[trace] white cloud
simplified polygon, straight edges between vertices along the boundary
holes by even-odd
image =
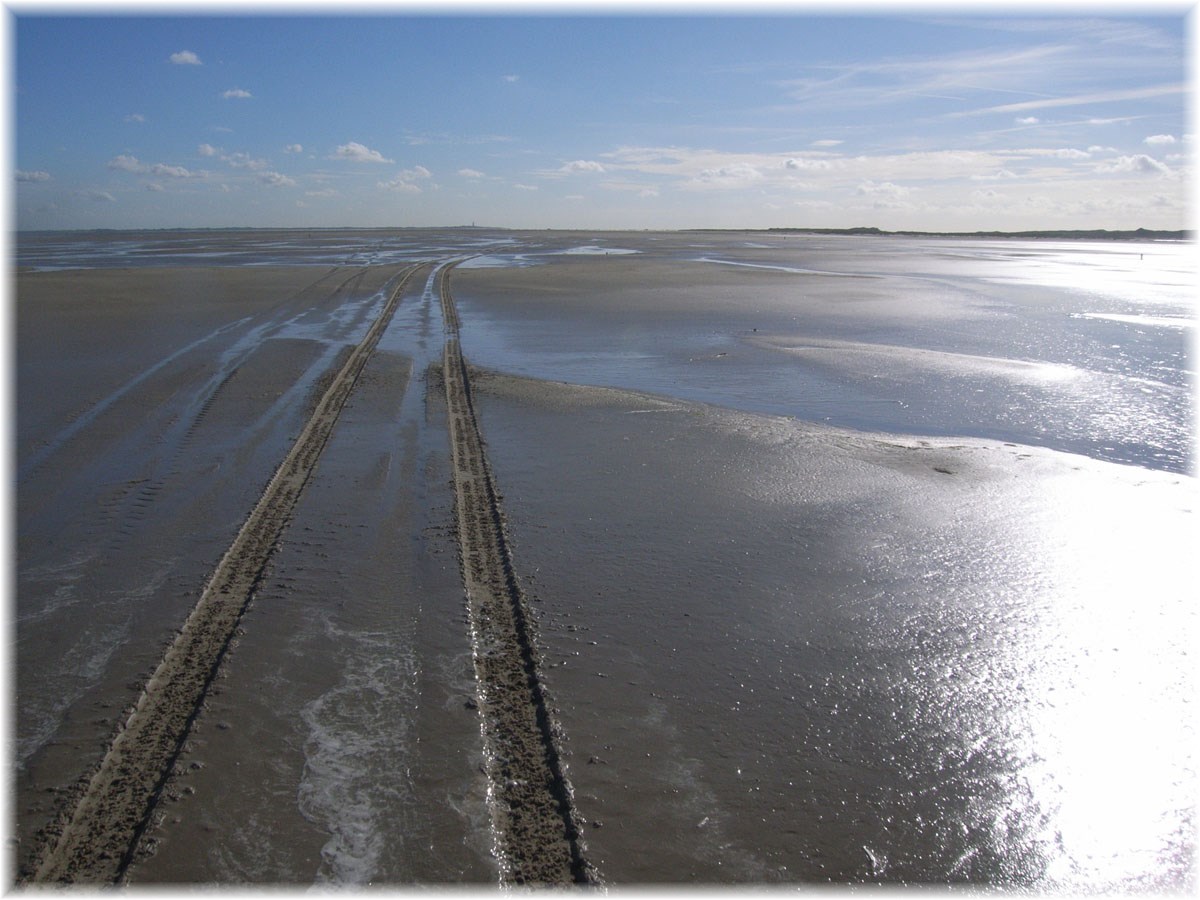
[[[1088,153],[1093,155],[1105,153],[1116,153],[1118,152],[1116,148],[1099,145],[1092,145],[1087,148]]]
[[[697,187],[715,187],[734,188],[744,186],[762,179],[764,174],[755,166],[747,163],[733,163],[733,164],[712,168],[703,169],[690,179],[686,184]]]
[[[221,96],[225,99],[248,99],[252,97],[251,93],[249,91],[239,88],[233,88],[223,92]]]
[[[107,168],[117,171],[123,171],[138,174],[148,174],[162,177],[181,178],[188,178],[197,177],[197,174],[181,166],[174,166],[161,163],[150,165],[142,163],[134,156],[127,154],[122,154],[115,157],[107,163]]]
[[[860,195],[869,196],[878,196],[890,198],[898,198],[906,196],[911,193],[911,189],[891,182],[882,182],[866,181],[859,184],[855,191]]]
[[[812,142],[811,146],[826,148],[838,146],[842,144],[843,140],[831,139],[825,139],[823,140],[819,140]]]
[[[265,171],[259,173],[256,177],[262,183],[274,187],[290,187],[295,186],[296,182],[291,178],[280,173],[272,171]]]
[[[1095,171],[1101,173],[1165,174],[1170,174],[1170,170],[1165,164],[1143,154],[1118,157],[1115,161],[1097,166]]]
[[[506,82],[510,83],[514,83],[519,80],[520,76],[516,74],[507,74],[502,76],[502,79]]]
[[[206,157],[211,157],[215,156],[219,153],[218,149],[207,143],[199,144],[198,151],[199,155]]]
[[[659,196],[659,190],[652,188],[648,188],[641,190],[637,195],[642,198],[654,198]]]
[[[244,152],[234,152],[236,153],[221,156],[222,161],[226,162],[231,168],[246,169],[252,171],[262,171],[269,167],[269,161],[259,158],[255,158]]]
[[[49,181],[51,178],[50,174],[44,171],[37,170],[33,171],[15,170],[15,180],[20,183],[33,183]]]
[[[116,202],[116,198],[111,193],[93,189],[87,189],[76,192],[78,196],[97,202]]]
[[[1047,148],[1028,148],[1016,151],[1017,154],[1039,157],[1048,157],[1062,159],[1085,159],[1090,158],[1090,153],[1076,149],[1070,148],[1059,148],[1055,149]]]
[[[974,174],[969,177],[974,181],[983,181],[1004,180],[1013,179],[1018,177],[1015,173],[1007,169],[1000,169],[993,173],[985,174]]]
[[[303,145],[296,143],[288,145],[284,148],[284,153],[295,154],[303,153]]]
[[[834,162],[826,159],[789,158],[785,163],[785,168],[792,170],[805,171],[826,171],[834,168]]]
[[[559,171],[566,173],[603,173],[607,170],[601,163],[590,160],[574,160],[563,165]]]
[[[146,167],[131,155],[126,154],[122,154],[115,157],[107,163],[107,168],[114,170],[132,172],[137,173],[146,171]]]
[[[189,178],[193,177],[193,173],[181,166],[171,166],[159,163],[148,168],[148,173],[158,176],[162,176],[176,178]]]
[[[337,196],[338,192],[331,188],[325,188],[320,190],[308,191],[305,192],[305,196],[312,197],[328,197]]]
[[[166,189],[162,184],[154,182],[150,182],[145,185],[145,190],[152,192],[164,192]]]
[[[540,189],[536,186],[523,184],[521,183],[514,183],[514,188],[525,191],[537,191]]]
[[[461,168],[457,174],[463,177],[474,179],[482,178],[485,177],[485,173],[471,168]]]
[[[1034,125],[1040,123],[1040,119],[1036,117],[1031,116],[1029,117],[1017,117],[1014,121],[1020,125]]]
[[[1168,134],[1157,134],[1145,138],[1144,143],[1148,145],[1174,145],[1177,141],[1174,135]]]
[[[198,66],[202,64],[197,54],[189,50],[183,50],[172,54],[169,58],[173,64],[182,65],[194,65]]]
[[[381,153],[371,149],[357,142],[351,142],[339,146],[330,158],[345,160],[353,162],[390,163],[395,161],[383,157]]]
[[[421,193],[421,187],[400,177],[384,182],[378,182],[377,186],[381,189],[405,193]]]
[[[424,167],[418,165],[411,169],[400,170],[394,178],[389,181],[377,183],[381,189],[411,193],[420,193],[422,189],[415,181],[419,179],[427,179],[431,178],[431,172]]]
[[[124,121],[127,123],[146,123],[146,117],[139,113],[132,113],[124,117]]]

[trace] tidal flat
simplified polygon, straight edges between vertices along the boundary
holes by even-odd
[[[97,771],[237,535],[356,348],[378,330],[219,657],[203,697],[156,780],[111,877],[133,884],[522,884],[526,845],[548,837],[515,833],[481,660],[488,656],[464,573],[460,467],[452,441],[447,345],[458,348],[508,566],[528,618],[529,661],[569,798],[563,820],[591,879],[610,884],[966,883],[1043,891],[1186,891],[1195,883],[1192,553],[1196,543],[1191,345],[1195,308],[1192,245],[702,232],[524,232],[451,229],[22,235],[14,291],[16,453],[12,722],[17,875],[34,881],[84,814]]]

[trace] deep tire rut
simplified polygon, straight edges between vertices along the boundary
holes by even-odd
[[[391,319],[406,285],[419,265],[406,269],[377,319],[339,371],[213,574],[202,594],[73,808],[67,811],[50,834],[31,881],[42,882],[119,883],[133,857],[241,619],[341,412],[362,370]]]
[[[469,375],[459,344],[459,320],[449,285],[453,263],[440,272],[440,297],[446,332],[443,373],[452,448],[458,536],[471,631],[489,789],[489,801],[502,884],[599,884],[598,872],[587,862],[571,786],[562,764],[562,734],[547,697],[536,640],[536,626],[515,572],[505,533],[502,512],[473,405]]]

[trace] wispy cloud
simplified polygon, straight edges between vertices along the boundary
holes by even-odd
[[[371,149],[360,143],[351,141],[338,147],[335,153],[329,158],[353,162],[365,162],[387,164],[394,162],[393,160],[386,158],[378,151]]]
[[[95,189],[86,189],[75,192],[77,196],[96,202],[115,203],[116,199],[114,195],[109,192]]]
[[[972,116],[991,114],[1005,114],[1040,109],[1056,108],[1145,99],[1185,93],[1186,85],[1175,83],[1148,87],[1047,98],[981,108],[949,114],[953,117]]]
[[[21,170],[16,170],[14,174],[16,182],[23,183],[35,183],[48,181],[52,178],[49,173],[44,171],[38,170],[29,171]]]
[[[183,50],[172,54],[169,58],[170,62],[177,65],[188,65],[201,66],[202,62],[196,53],[190,50]]]
[[[1031,33],[1041,35],[1056,34],[1065,39],[1095,47],[1131,47],[1144,50],[1176,50],[1178,45],[1158,29],[1141,23],[1124,20],[1070,17],[1058,18],[989,18],[948,20],[957,27],[975,27],[995,32]]]
[[[1055,43],[1013,50],[973,51],[934,56],[895,57],[868,63],[811,66],[812,75],[778,82],[790,97],[803,107],[823,108],[875,107],[894,103],[901,97],[926,97],[960,102],[980,92],[999,92],[1039,96],[1043,82],[1041,74],[1048,66],[1058,66],[1073,55],[1070,47]]]
[[[298,154],[303,153],[303,145],[296,143],[285,146],[284,152],[290,154]]]
[[[1175,144],[1177,140],[1174,135],[1168,134],[1157,134],[1146,137],[1143,142],[1148,145],[1171,145]]]
[[[502,76],[502,80],[508,83],[515,83],[520,80],[520,76],[516,74],[507,74]]]
[[[463,177],[471,179],[479,179],[485,177],[485,173],[471,168],[463,168],[458,170],[457,174]]]
[[[146,123],[146,118],[143,114],[137,113],[133,113],[125,116],[123,121],[127,123]]]
[[[248,91],[241,88],[233,88],[223,92],[221,95],[223,99],[250,99],[253,95]]]

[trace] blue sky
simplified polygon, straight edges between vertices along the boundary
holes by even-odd
[[[966,16],[933,7],[837,17],[825,11],[654,15],[477,12],[437,16],[386,7],[358,15],[234,17],[215,11],[157,18],[140,15],[75,17],[13,7],[13,203],[17,228],[487,225],[536,228],[843,227],[866,225],[888,229],[1175,228],[1186,227],[1191,149],[1186,8],[1145,16],[1066,8],[1065,14],[1036,17],[1027,6]]]

